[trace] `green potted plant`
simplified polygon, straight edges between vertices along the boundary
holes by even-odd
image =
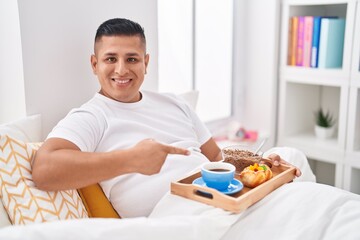
[[[330,111],[324,112],[323,108],[319,108],[315,113],[315,123],[316,121],[315,128],[315,133],[317,137],[323,139],[330,138],[333,136],[335,129],[335,125],[336,121],[333,115]]]

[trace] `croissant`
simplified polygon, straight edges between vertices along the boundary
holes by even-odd
[[[254,165],[251,165],[247,167],[241,172],[239,177],[241,181],[246,187],[253,188],[259,185],[272,178],[273,175],[271,170],[270,167],[264,164],[259,164],[255,163]]]

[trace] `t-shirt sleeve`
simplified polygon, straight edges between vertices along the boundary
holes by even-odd
[[[65,139],[73,143],[80,148],[81,151],[91,152],[96,151],[96,148],[103,134],[106,125],[105,120],[101,119],[101,114],[97,114],[83,109],[75,109],[70,111],[67,116],[58,123],[50,133],[47,138],[60,138]]]

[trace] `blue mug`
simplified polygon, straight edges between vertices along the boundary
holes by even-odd
[[[213,188],[221,191],[222,190],[226,190],[231,183],[231,182],[234,178],[235,170],[235,166],[229,163],[221,162],[209,162],[202,165],[201,170],[202,178],[205,183],[207,187]]]

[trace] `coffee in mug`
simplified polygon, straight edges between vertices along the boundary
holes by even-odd
[[[203,180],[208,188],[209,187],[222,191],[220,190],[226,190],[230,184],[234,177],[235,170],[235,166],[229,163],[221,162],[209,162],[202,165],[201,172]]]

